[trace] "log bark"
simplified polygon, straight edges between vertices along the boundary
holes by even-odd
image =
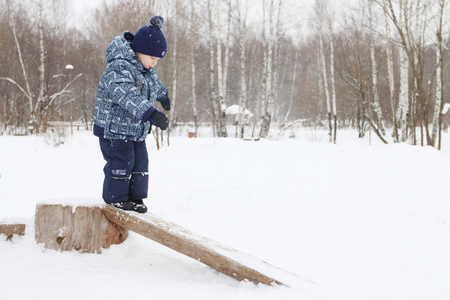
[[[173,223],[169,222],[149,213],[143,214],[139,214],[116,209],[110,206],[104,206],[103,211],[107,218],[119,225],[155,241],[178,252],[190,257],[232,278],[240,281],[244,280],[252,282],[256,284],[262,283],[268,285],[276,284],[280,285],[284,284],[256,270],[257,269],[263,269],[266,273],[275,268],[267,263],[209,239],[195,234],[188,230]]]
[[[84,253],[101,253],[102,249],[108,248],[113,244],[121,244],[127,237],[129,231],[109,221],[102,212],[101,206],[75,206],[56,204],[38,204],[36,208],[35,225],[36,232],[35,234],[36,242],[44,244],[44,248],[62,251],[68,251],[75,250]]]
[[[14,234],[15,235],[24,235],[26,226],[25,224],[0,224],[0,235],[2,234],[6,236],[6,240],[11,240]]]

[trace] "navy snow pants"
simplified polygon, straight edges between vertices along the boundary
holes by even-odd
[[[100,145],[103,156],[106,161],[104,169],[105,178],[103,188],[103,198],[105,202],[110,203],[121,202],[130,200],[147,198],[148,190],[148,155],[145,142],[135,142],[127,140],[112,140],[100,138]]]

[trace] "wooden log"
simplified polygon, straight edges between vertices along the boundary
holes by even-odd
[[[35,223],[35,237],[37,242],[44,244],[44,248],[62,251],[68,251],[75,250],[84,253],[101,253],[102,248],[108,248],[113,244],[120,244],[128,237],[128,230],[121,227],[109,221],[102,212],[101,206],[76,206],[57,204],[38,204],[36,208]]]
[[[246,280],[257,284],[262,283],[268,285],[276,284],[281,285],[285,284],[256,270],[257,265],[267,270],[276,268],[265,262],[218,243],[212,240],[195,234],[188,230],[173,223],[169,222],[149,213],[144,214],[140,214],[133,212],[128,212],[114,208],[110,206],[104,206],[103,211],[107,218],[121,226],[142,235],[174,250],[190,257],[216,270],[237,280]],[[251,263],[252,267],[246,266]]]
[[[24,235],[25,233],[26,225],[24,224],[12,224],[0,223],[0,235],[2,234],[6,236],[6,240],[11,240],[14,234],[15,235]]]

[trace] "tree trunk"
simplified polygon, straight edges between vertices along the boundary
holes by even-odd
[[[231,31],[232,9],[232,0],[228,0],[228,8],[227,29],[227,33],[225,45],[224,63],[223,74],[223,84],[224,98],[226,103],[228,103],[228,76],[229,64],[231,37]]]
[[[246,38],[246,18],[242,16],[241,8],[239,3],[237,4],[238,12],[239,33],[240,45],[239,43],[240,60],[240,74],[241,84],[240,89],[241,87],[239,102],[239,108],[238,123],[237,130],[238,130],[237,134],[240,138],[244,138],[244,132],[245,124],[243,120],[243,116],[245,112],[247,92],[245,65],[246,61],[245,36]]]
[[[333,118],[334,122],[333,137],[333,143],[336,143],[337,125],[337,117],[336,96],[336,91],[334,75],[334,46],[332,36],[333,38],[331,24],[330,26],[330,72],[331,88],[332,96],[331,101],[332,99]]]
[[[390,46],[389,40],[390,38],[390,31],[389,20],[388,20],[386,3],[384,3],[385,24],[386,32],[386,51],[387,59],[388,75],[390,91],[391,105],[394,129],[393,130],[393,136],[395,142],[399,142],[398,132],[397,125],[396,113],[394,101],[395,101],[394,80],[393,68],[393,64]]]
[[[442,67],[441,50],[441,44],[439,41],[436,47],[436,61],[437,65],[436,74],[436,95],[435,100],[433,120],[432,135],[432,145],[437,148],[437,140],[436,140],[439,126],[440,124],[440,119],[442,108],[441,109],[442,103],[442,70],[441,65]]]
[[[174,34],[173,57],[173,76],[172,87],[171,102],[170,121],[169,123],[170,125],[168,129],[167,136],[167,145],[170,146],[170,134],[171,130],[176,122],[176,116],[175,112],[176,108],[177,90],[177,46],[178,40],[176,32],[177,32],[177,8],[175,8],[175,15],[174,30],[175,34]]]
[[[127,237],[129,231],[109,221],[104,215],[100,206],[76,206],[57,204],[38,204],[36,208],[35,223],[35,236],[37,243],[42,243],[45,248],[54,250],[65,251],[75,250],[84,253],[101,253],[102,248],[108,248],[113,244],[121,244]]]
[[[294,99],[294,89],[296,85],[296,79],[297,71],[298,59],[299,51],[297,51],[295,57],[294,68],[293,77],[292,81],[290,98],[289,102],[289,106],[285,116],[285,123],[289,122],[288,121],[289,115],[291,111]]]
[[[217,12],[216,37],[216,44],[217,48],[216,57],[217,67],[217,71],[218,95],[218,109],[219,107],[218,115],[220,124],[219,129],[220,129],[219,134],[220,137],[227,137],[226,124],[226,117],[225,113],[226,105],[224,97],[223,88],[223,84],[222,61],[222,44],[220,26],[220,0],[217,0],[216,6]]]
[[[400,89],[399,101],[397,109],[396,118],[398,122],[398,127],[401,131],[401,141],[404,142],[407,140],[407,122],[408,102],[408,62],[406,54],[404,48],[400,46],[399,52],[400,76],[400,85],[399,89]]]
[[[190,22],[191,32],[191,59],[192,81],[192,103],[193,107],[194,123],[195,132],[197,135],[198,127],[198,116],[197,118],[198,112],[197,106],[196,87],[196,77],[195,56],[195,49],[194,36],[194,32],[193,28],[194,22],[192,22],[195,18],[194,7],[194,2],[195,1],[191,0],[191,23]]]
[[[207,4],[208,6],[208,12],[209,28],[210,36],[209,41],[210,59],[209,63],[210,83],[210,94],[212,105],[212,110],[213,128],[214,136],[220,135],[220,122],[218,114],[219,108],[217,104],[216,96],[215,81],[215,68],[214,57],[215,59],[214,41],[215,37],[214,32],[214,24],[212,14],[213,16],[213,6],[210,2],[214,0],[208,0]]]
[[[324,86],[323,88],[325,92],[328,116],[329,132],[329,140],[331,143],[332,139],[332,135],[331,106],[328,85],[327,73],[325,61],[325,56],[323,44],[323,37],[322,30],[320,27],[319,32],[319,48],[320,46],[319,52],[321,68],[323,82]]]
[[[405,47],[400,46],[399,53],[400,78],[399,97],[398,105],[397,109],[396,118],[398,122],[398,126],[401,131],[401,141],[404,142],[407,140],[407,123],[408,101],[408,81],[408,59]],[[406,26],[406,5],[402,7],[402,2],[400,2],[400,24],[404,29]]]
[[[370,51],[371,55],[372,73],[372,82],[373,104],[373,109],[376,115],[376,124],[378,129],[384,136],[385,132],[383,121],[383,117],[380,105],[379,96],[377,86],[377,66],[375,54],[375,41],[374,34],[373,30],[370,30]],[[374,28],[373,25],[373,19],[372,8],[373,0],[369,4],[369,25],[370,29]]]
[[[441,137],[441,132],[442,114],[441,114],[443,106],[442,95],[443,95],[442,90],[444,85],[443,78],[443,57],[442,36],[443,16],[445,4],[445,0],[439,0],[440,12],[439,23],[436,35],[437,36],[436,53],[436,62],[437,66],[436,71],[436,97],[435,101],[433,121],[432,138],[432,142],[433,146],[440,149]],[[439,139],[437,142],[438,134],[439,132]]]
[[[38,29],[39,40],[40,58],[40,64],[39,69],[40,79],[39,77],[40,82],[39,95],[36,106],[35,111],[37,118],[38,123],[36,128],[39,133],[40,127],[44,126],[46,110],[45,103],[46,99],[45,94],[45,52],[43,26],[44,26],[43,5],[43,0],[40,0],[39,3]],[[45,132],[45,127],[43,131]]]
[[[262,122],[260,133],[261,137],[262,128],[265,124],[264,120],[265,116],[265,104],[267,97],[267,87],[266,89],[267,83],[267,59],[268,61],[267,52],[267,47],[268,41],[267,43],[266,9],[266,0],[262,0],[262,10],[263,8],[262,15],[262,40],[263,62],[262,79],[261,90],[261,94],[258,100],[256,109],[257,113],[260,113],[260,117]]]
[[[273,22],[274,8],[274,0],[271,0],[270,5],[269,12],[269,33],[267,38],[268,42],[267,53],[267,64],[265,76],[265,97],[263,105],[263,122],[260,134],[260,137],[267,137],[270,129],[271,122],[273,111],[273,92],[272,79],[273,73],[272,59],[274,43]],[[266,24],[263,25],[266,26]]]

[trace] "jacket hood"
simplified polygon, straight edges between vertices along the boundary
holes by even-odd
[[[106,61],[108,64],[116,60],[126,60],[133,64],[140,70],[144,72],[145,70],[136,54],[133,50],[130,45],[134,39],[134,35],[129,32],[124,32],[124,33],[115,37],[109,45],[106,50]]]

